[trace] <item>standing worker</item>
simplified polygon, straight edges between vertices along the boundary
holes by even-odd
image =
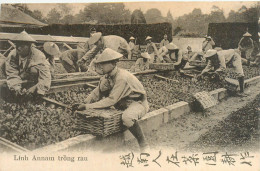
[[[51,80],[51,75],[50,71],[49,64],[44,54],[39,50],[32,46],[32,43],[37,43],[34,39],[24,31],[23,31],[13,39],[16,45],[16,49],[12,50],[6,60],[5,67],[6,67],[7,83],[8,88],[10,89],[12,94],[16,97],[20,95],[44,95],[46,91],[50,90]],[[21,85],[23,80],[27,80],[32,81],[32,84]]]
[[[211,37],[212,36],[207,36],[206,41],[203,42],[202,46],[202,50],[204,54],[210,49],[213,49],[213,46],[215,46],[215,43]]]
[[[251,40],[252,35],[250,33],[246,32],[241,39],[238,44],[238,47],[241,53],[241,56],[246,59],[249,60],[250,60],[252,52],[253,52],[254,46],[252,38]]]
[[[225,50],[219,51],[213,49],[209,50],[208,50],[204,56],[208,61],[207,65],[204,70],[203,70],[199,76],[200,76],[212,70],[219,75],[225,72],[226,67],[231,65],[234,69],[237,75],[240,88],[240,90],[239,95],[243,96],[242,95],[244,92],[244,74],[242,66],[241,57],[234,49]]]
[[[127,71],[123,69],[118,68],[116,65],[119,60],[123,55],[111,49],[106,48],[98,58],[97,57],[96,63],[99,67],[103,73],[104,77],[102,77],[98,87],[94,89],[84,102],[87,104],[76,105],[72,107],[78,110],[86,110],[91,108],[98,109],[108,108],[113,106],[117,109],[124,110],[122,116],[123,124],[125,125],[138,141],[141,151],[146,151],[149,147],[146,141],[142,130],[137,121],[142,117],[148,112],[149,108],[146,91],[141,83],[134,75]]]
[[[164,38],[160,43],[160,48],[168,44],[169,44],[169,42],[167,34],[166,35],[165,33]]]
[[[54,43],[52,42],[45,42],[43,45],[43,51],[42,51],[45,55],[47,59],[50,64],[50,70],[52,78],[54,78],[55,63],[55,59],[54,59],[56,55],[58,57],[60,53],[59,47]]]
[[[155,43],[152,42],[152,37],[148,36],[147,37],[145,40],[147,44],[147,46],[145,52],[148,52],[149,56],[150,54],[151,59],[149,61],[150,63],[154,63],[155,58],[155,54],[158,58],[159,54],[157,48],[155,44]]]

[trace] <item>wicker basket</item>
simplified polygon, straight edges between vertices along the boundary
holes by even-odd
[[[165,71],[170,70],[174,70],[174,64],[172,63],[152,63],[150,64],[149,65],[150,69],[160,70]]]
[[[203,67],[203,68],[206,67],[207,63],[199,61],[190,61],[189,64],[190,66]]]
[[[122,121],[122,111],[111,109],[103,110],[105,109],[100,110],[96,109],[87,109],[89,110],[81,111],[77,111],[75,112],[77,120],[77,128],[85,133],[91,134],[95,136],[97,136],[104,137],[124,130],[124,127]]]

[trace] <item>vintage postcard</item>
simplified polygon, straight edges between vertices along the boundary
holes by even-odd
[[[45,2],[7,2],[1,2],[0,27],[0,171],[25,170],[187,170],[260,170],[260,83],[260,1],[181,1],[93,2],[81,2],[65,1],[61,3]]]

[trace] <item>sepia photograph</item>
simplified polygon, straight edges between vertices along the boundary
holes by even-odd
[[[222,170],[260,170],[260,2],[256,1],[157,1],[115,2],[109,1],[99,2],[47,1],[9,2],[0,2],[0,171],[23,170],[144,170]]]

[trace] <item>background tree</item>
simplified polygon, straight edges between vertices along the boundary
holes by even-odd
[[[147,10],[147,12],[145,13],[145,17],[147,24],[157,23],[161,23],[166,21],[164,17],[162,16],[161,11],[156,8],[154,8]]]
[[[62,17],[60,12],[55,8],[51,9],[47,15],[47,19],[46,19],[49,24],[56,24],[61,23],[61,19]]]
[[[98,25],[99,24],[115,24],[126,23],[130,23],[130,20],[131,14],[129,10],[125,9],[125,5],[122,3],[93,3],[85,7],[83,11],[81,11],[79,18],[81,18],[83,21],[84,22],[96,21]]]
[[[135,10],[134,10],[131,16],[131,24],[138,24],[143,23],[141,24],[146,24],[146,20],[144,16],[142,11],[139,9]]]

